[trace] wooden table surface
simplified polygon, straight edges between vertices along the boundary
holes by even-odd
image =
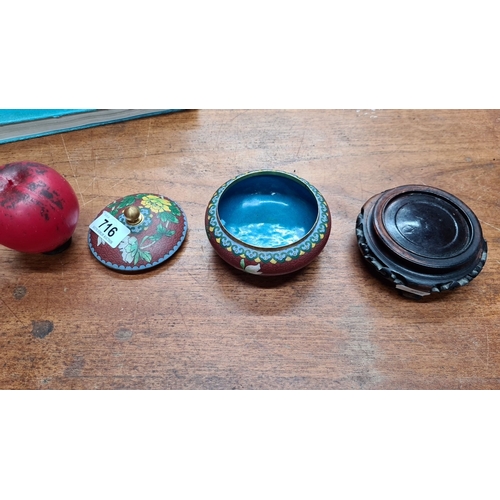
[[[0,247],[0,389],[500,389],[500,210],[498,201],[500,186],[500,111],[488,110],[198,110],[171,114],[13,143],[0,146],[0,164],[28,159],[47,164],[63,174],[76,191],[80,202],[80,219],[70,249],[59,255],[28,255]],[[490,250],[485,268],[469,285],[429,301],[410,301],[373,277],[363,265],[356,245],[355,220],[366,199],[391,187],[412,183],[431,185],[453,193],[471,207],[480,220]],[[330,240],[316,261],[293,275],[263,278],[232,269],[215,254],[205,235],[204,213],[211,196],[222,183],[238,174],[259,168],[278,169],[295,173],[315,185],[325,197],[333,214]],[[104,267],[90,253],[86,239],[89,226],[101,209],[117,198],[137,192],[162,193],[179,203],[189,218],[188,236],[179,251],[165,263],[143,274],[122,274]]]

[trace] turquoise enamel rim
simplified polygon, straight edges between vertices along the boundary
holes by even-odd
[[[330,214],[327,202],[318,190],[309,182],[293,173],[277,170],[255,170],[237,176],[229,180],[218,189],[210,200],[207,210],[206,230],[209,237],[213,236],[218,244],[238,257],[259,261],[265,263],[283,263],[297,259],[310,251],[328,235],[330,223]],[[304,185],[315,197],[318,208],[318,215],[316,221],[306,235],[295,243],[280,247],[272,248],[259,248],[242,242],[229,233],[220,222],[218,211],[218,203],[221,196],[231,184],[243,178],[261,174],[281,175],[292,179]]]

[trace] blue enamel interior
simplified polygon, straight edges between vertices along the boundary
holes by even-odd
[[[233,237],[248,245],[261,248],[276,248],[285,246],[295,243],[304,237],[313,228],[318,216],[318,204],[314,195],[304,184],[292,177],[277,173],[255,173],[231,183],[220,197],[218,205],[218,212],[221,223]]]

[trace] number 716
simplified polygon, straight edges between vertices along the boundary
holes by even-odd
[[[108,219],[104,219],[104,221],[97,227],[101,228],[102,226],[106,226],[102,231],[108,235],[110,237],[112,237],[118,230],[118,228],[110,223]]]

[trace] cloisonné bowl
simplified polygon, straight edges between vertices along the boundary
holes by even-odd
[[[229,264],[238,269],[254,274],[273,276],[287,274],[298,270],[309,264],[322,251],[328,240],[331,228],[331,215],[326,201],[317,189],[305,180],[293,174],[281,171],[259,170],[240,175],[228,181],[215,192],[206,209],[205,226],[208,239],[219,256]]]

